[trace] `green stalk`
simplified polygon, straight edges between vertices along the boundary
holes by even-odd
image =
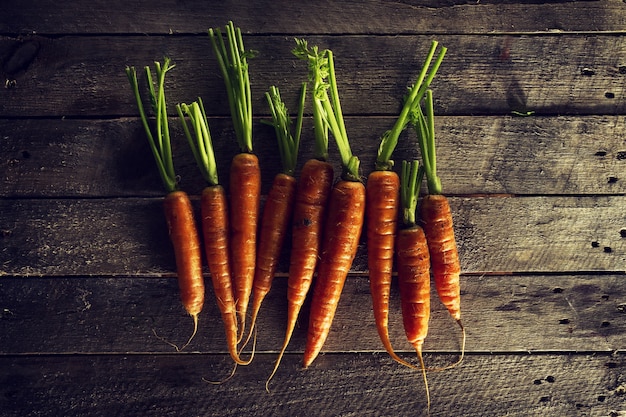
[[[211,186],[215,186],[219,184],[216,160],[211,138],[208,122],[201,97],[190,105],[182,103],[177,105],[177,111],[183,127],[184,132],[195,160],[204,178]],[[189,119],[193,130],[192,134],[185,117],[186,115]]]
[[[298,58],[307,59],[309,63],[309,79],[319,83],[314,90],[318,102],[314,103],[314,110],[319,112],[317,123],[321,123],[320,129],[324,132],[330,130],[334,137],[340,154],[343,169],[342,178],[351,181],[360,181],[359,170],[360,162],[358,158],[352,154],[343,118],[336,81],[332,51],[326,49],[319,54],[317,47],[308,48],[306,41],[296,39],[297,45],[293,52]]]
[[[225,83],[231,115],[237,140],[241,151],[251,153],[253,149],[252,142],[252,125],[253,121],[251,92],[247,58],[254,57],[254,52],[245,50],[240,28],[235,28],[233,22],[229,21],[226,27],[226,35],[228,42],[228,50],[225,43],[220,29],[209,29],[209,34],[214,52]]]
[[[328,135],[329,133],[328,124],[324,122],[325,113],[323,103],[328,98],[327,94],[328,84],[323,80],[327,77],[328,71],[328,61],[325,52],[320,53],[317,45],[309,48],[306,40],[297,38],[295,40],[297,46],[291,51],[295,56],[301,59],[308,61],[308,67],[309,71],[308,75],[309,81],[312,87],[313,100],[314,144],[314,157],[321,161],[327,161],[328,157]]]
[[[174,67],[171,63],[170,59],[166,57],[162,66],[159,62],[155,62],[155,69],[157,80],[158,89],[155,88],[151,72],[148,66],[144,67],[149,89],[149,97],[152,109],[156,119],[155,133],[151,129],[143,104],[139,90],[136,69],[130,66],[126,66],[126,73],[135,97],[142,122],[145,131],[161,178],[167,191],[171,192],[177,189],[177,182],[173,164],[165,95],[164,90],[165,76],[168,71]]]
[[[296,121],[295,133],[292,136],[291,129],[291,120],[286,107],[280,96],[279,88],[271,86],[269,91],[265,95],[269,105],[272,116],[272,123],[270,123],[275,129],[284,173],[291,176],[294,176],[297,163],[297,157],[299,149],[306,95],[306,91],[307,83],[302,83],[298,114]]]
[[[435,139],[434,112],[433,99],[431,90],[427,90],[425,102],[425,114],[421,106],[417,106],[411,115],[411,121],[417,133],[418,138],[418,142],[427,179],[428,190],[430,194],[442,194],[442,183],[437,175]]]
[[[403,225],[406,227],[411,227],[416,225],[416,211],[418,200],[418,196],[424,173],[424,167],[419,165],[419,161],[415,160],[410,162],[402,161],[402,167],[400,179],[401,183],[400,193],[403,221]]]
[[[448,49],[443,46],[436,59],[427,76],[427,72],[433,58],[438,45],[438,41],[432,41],[430,49],[416,81],[410,89],[408,97],[406,98],[402,109],[393,127],[383,135],[378,151],[375,170],[391,170],[393,163],[391,156],[397,145],[398,141],[400,135],[408,125],[410,114],[419,104],[435,76]]]

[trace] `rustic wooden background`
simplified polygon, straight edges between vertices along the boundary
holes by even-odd
[[[225,384],[215,386],[205,381],[222,379],[232,369],[210,285],[198,335],[186,351],[178,353],[153,334],[181,343],[192,327],[179,302],[172,253],[162,214],[162,188],[124,72],[125,65],[144,66],[167,55],[177,64],[166,84],[169,103],[190,102],[200,95],[206,103],[223,178],[236,148],[223,86],[206,32],[209,27],[222,27],[231,19],[244,30],[246,47],[260,51],[250,66],[256,116],[255,147],[263,166],[264,192],[279,166],[273,130],[259,122],[269,114],[262,94],[273,84],[279,86],[287,103],[294,106],[306,68],[290,54],[295,35],[334,51],[348,133],[366,174],[371,170],[379,136],[392,125],[406,87],[414,78],[433,38],[450,49],[434,83],[441,177],[453,208],[462,266],[462,307],[468,334],[466,360],[457,369],[429,374],[433,416],[626,416],[626,2],[619,0],[545,2],[476,0],[301,2],[283,1],[72,1],[26,0],[3,2],[0,12],[0,261],[0,416],[426,416],[421,375],[393,362],[382,350],[372,318],[366,260],[363,247],[348,279],[324,352],[307,371],[300,368],[306,326],[298,328],[269,395],[263,389],[282,339],[286,309],[286,258],[261,313],[256,360]],[[456,360],[460,346],[457,328],[435,301],[424,360],[433,367]],[[175,163],[183,188],[196,198],[204,184],[174,120]],[[415,359],[404,337],[394,287],[390,335],[403,358]],[[397,160],[418,155],[412,134],[406,134],[395,156]],[[311,156],[312,125],[308,119],[300,159]],[[534,112],[530,117],[516,117],[512,112]],[[331,145],[333,163],[339,158]]]

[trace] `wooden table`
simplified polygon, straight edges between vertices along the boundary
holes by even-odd
[[[173,255],[162,213],[163,191],[124,71],[126,64],[140,68],[168,55],[176,64],[167,81],[176,165],[181,185],[197,203],[203,181],[184,140],[172,105],[204,98],[223,180],[236,147],[222,80],[206,34],[209,27],[223,27],[231,18],[243,31],[246,46],[259,52],[250,64],[255,119],[254,144],[262,164],[264,193],[280,167],[274,131],[260,122],[269,115],[262,93],[277,84],[287,104],[295,108],[299,84],[306,78],[306,66],[290,54],[296,36],[333,51],[348,134],[365,176],[371,171],[380,135],[393,124],[407,86],[414,80],[432,39],[449,49],[433,85],[440,175],[452,205],[462,266],[462,305],[467,334],[467,355],[461,367],[429,375],[433,416],[626,416],[626,4],[618,0],[578,2],[410,1],[295,2],[278,0],[250,2],[150,1],[25,1],[4,3],[0,15],[0,58],[4,86],[0,93],[0,416],[404,416],[427,415],[421,375],[392,361],[382,348],[373,322],[365,249],[362,244],[346,284],[324,353],[306,370],[301,369],[308,304],[269,394],[263,389],[285,329],[288,248],[259,320],[257,351],[253,363],[219,386],[206,383],[226,377],[232,369],[211,285],[196,338],[184,352],[176,352],[158,336],[182,344],[192,327],[179,301]],[[435,297],[424,359],[431,368],[454,362],[460,351],[459,331]],[[416,360],[402,330],[397,284],[392,289],[391,337],[402,358]],[[402,136],[395,160],[419,156],[413,131]],[[312,123],[307,117],[300,156],[302,161],[312,155]],[[338,154],[331,144],[331,161],[339,168]]]

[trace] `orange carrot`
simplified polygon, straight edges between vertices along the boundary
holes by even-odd
[[[394,242],[396,234],[399,203],[400,180],[397,174],[392,171],[393,163],[391,156],[398,142],[399,137],[409,123],[409,115],[414,100],[420,100],[431,82],[441,63],[446,52],[446,47],[441,50],[427,77],[426,75],[437,48],[439,42],[433,41],[429,52],[416,81],[411,88],[403,107],[392,129],[388,131],[382,136],[376,160],[375,169],[368,177],[366,190],[367,194],[366,214],[367,228],[368,266],[374,316],[378,333],[385,349],[392,358],[405,366],[413,367],[415,366],[402,359],[394,352],[389,336],[388,328],[389,300],[392,277],[394,246]]]
[[[239,340],[242,337],[245,327],[247,309],[252,289],[255,270],[256,254],[256,241],[258,221],[260,206],[261,174],[258,158],[252,153],[239,153],[233,158],[230,173],[230,221],[231,241],[230,249],[234,287],[234,293],[239,321]]]
[[[200,242],[194,218],[192,205],[187,193],[180,191],[172,191],[165,196],[164,203],[164,209],[170,238],[174,248],[180,294],[183,305],[194,321],[194,335],[197,328],[198,317],[203,307],[205,290],[202,269]]]
[[[428,239],[428,245],[431,255],[432,268],[435,284],[439,297],[451,315],[459,323],[461,319],[460,300],[460,263],[454,233],[451,211],[447,198],[443,195],[432,194],[423,197],[421,205],[421,215],[425,232]]]
[[[251,51],[245,51],[240,28],[235,27],[231,20],[226,27],[228,49],[219,29],[208,29],[211,43],[225,83],[232,120],[240,151],[232,160],[230,175],[230,210],[232,270],[239,327],[239,340],[241,340],[245,329],[246,315],[253,284],[256,258],[256,242],[258,217],[260,201],[261,177],[258,158],[253,154],[252,139],[252,127],[253,121],[251,93],[247,59],[252,56]]]
[[[419,172],[417,160],[410,164],[403,160],[401,184],[401,198],[403,217],[403,222],[396,239],[396,258],[403,324],[408,341],[415,349],[420,362],[427,398],[428,408],[430,408],[430,398],[425,366],[422,351],[424,342],[427,335],[430,315],[430,259],[428,247],[423,229],[416,223],[415,216],[420,185],[424,172]]]
[[[374,170],[368,177],[366,191],[367,248],[368,252],[368,265],[374,317],[378,333],[385,349],[392,358],[398,362],[409,367],[414,367],[398,356],[395,352],[390,341],[388,329],[389,301],[393,267],[394,243],[396,234],[399,200],[400,179],[394,171],[386,170]]]
[[[359,169],[360,161],[351,151],[344,123],[335,75],[332,50],[325,50],[320,54],[316,47],[309,49],[306,41],[297,39],[297,46],[293,53],[298,57],[309,61],[310,79],[318,82],[323,88],[315,88],[315,96],[314,107],[317,111],[316,128],[321,127],[322,132],[331,131],[335,139],[340,155],[343,170],[341,180],[334,185],[330,195],[328,211],[321,248],[317,279],[313,293],[306,344],[303,361],[304,367],[308,367],[318,355],[328,335],[344,284],[356,254],[363,224],[365,207],[365,185],[360,181]],[[328,78],[327,85],[323,78]]]
[[[327,162],[328,154],[328,126],[324,121],[324,111],[322,103],[323,98],[313,94],[314,148],[314,157],[308,160],[303,166],[299,175],[293,212],[292,229],[292,241],[287,296],[288,302],[287,325],[284,340],[273,370],[266,382],[266,389],[269,393],[269,383],[277,371],[283,356],[288,346],[296,326],[299,314],[311,285],[318,257],[326,215],[327,204],[334,176],[333,166]],[[325,56],[310,52],[293,50],[294,54],[300,53],[302,58],[306,56],[311,67],[324,67]],[[312,92],[321,91],[324,87],[324,82],[318,71],[312,71],[308,74]]]
[[[272,115],[272,124],[275,128],[283,167],[283,172],[276,175],[267,197],[262,217],[253,288],[253,299],[249,339],[253,332],[263,299],[269,293],[279,260],[282,248],[291,220],[295,198],[297,181],[294,176],[300,139],[306,93],[306,83],[304,83],[301,90],[300,102],[295,132],[291,134],[291,121],[286,107],[281,98],[277,87],[272,86],[266,96]]]
[[[185,134],[195,159],[208,185],[203,189],[201,197],[201,214],[205,253],[219,310],[223,320],[228,351],[235,363],[245,365],[253,359],[246,361],[240,359],[237,349],[238,340],[236,311],[232,288],[229,248],[229,224],[227,196],[224,189],[219,183],[216,164],[209,127],[202,100],[198,100],[190,105],[178,104],[177,109]],[[195,141],[186,121],[185,114],[189,117],[195,136]]]
[[[310,159],[303,166],[298,181],[293,213],[292,228],[292,241],[287,296],[288,301],[287,326],[284,340],[273,370],[266,383],[266,390],[269,390],[269,382],[276,372],[290,341],[296,326],[299,314],[310,288],[318,258],[318,254],[321,243],[323,228],[325,222],[327,205],[333,180],[333,166],[327,162],[316,159]]]
[[[144,128],[163,183],[168,193],[164,200],[164,209],[169,233],[174,249],[176,266],[181,299],[186,311],[193,317],[194,327],[192,334],[188,340],[180,349],[174,345],[177,350],[182,349],[188,345],[196,334],[198,326],[198,317],[203,308],[204,298],[204,282],[202,274],[201,254],[199,238],[194,219],[192,205],[187,194],[182,191],[178,190],[177,178],[174,170],[164,88],[165,78],[166,73],[174,67],[169,58],[165,58],[163,65],[155,61],[158,90],[154,86],[149,66],[144,68],[149,87],[150,100],[156,119],[155,133],[151,129],[143,106],[139,90],[136,71],[134,67],[126,67],[126,72],[133,91]]]
[[[311,364],[320,352],[327,337],[331,326],[344,284],[357,250],[364,218],[365,202],[365,188],[362,182],[351,180],[341,180],[333,186],[331,193],[318,270],[317,280],[314,287],[311,305],[309,325],[303,363],[305,368]]]
[[[412,115],[412,122],[418,134],[418,141],[426,175],[429,195],[422,199],[421,210],[421,216],[428,243],[435,286],[440,299],[461,328],[462,332],[462,344],[460,360],[454,366],[461,362],[464,354],[465,338],[465,329],[461,321],[460,300],[460,263],[454,234],[452,216],[447,199],[442,193],[442,184],[437,174],[435,144],[434,117],[432,91],[428,90],[426,96],[426,114],[421,110],[421,105],[417,102]]]

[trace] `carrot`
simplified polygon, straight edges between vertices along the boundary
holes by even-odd
[[[421,209],[421,216],[428,243],[435,286],[440,300],[446,307],[451,315],[461,328],[462,332],[462,352],[459,360],[454,366],[462,361],[464,355],[465,337],[465,329],[461,321],[460,298],[460,262],[456,245],[451,211],[447,199],[442,193],[442,183],[437,175],[436,164],[434,117],[432,91],[428,90],[426,96],[426,115],[422,110],[421,105],[416,102],[412,116],[412,122],[418,135],[418,141],[425,171],[429,195],[425,196],[422,200]]]
[[[162,180],[167,191],[164,201],[164,210],[170,238],[174,249],[179,288],[182,303],[188,314],[193,318],[194,326],[193,332],[188,340],[180,349],[174,345],[177,350],[184,349],[192,340],[198,330],[198,317],[203,308],[204,298],[204,281],[202,273],[200,242],[194,218],[192,205],[187,194],[178,189],[177,178],[174,170],[164,88],[165,76],[168,71],[174,67],[169,58],[165,58],[163,65],[155,61],[158,90],[154,86],[151,72],[149,66],[144,68],[148,83],[152,109],[156,117],[156,125],[154,133],[149,124],[142,102],[137,79],[137,73],[134,67],[126,67],[126,72],[134,94],[145,131]]]
[[[305,162],[301,170],[298,180],[292,219],[292,240],[287,295],[288,303],[287,324],[284,340],[273,370],[266,382],[266,389],[269,393],[269,383],[277,371],[283,356],[288,346],[296,326],[299,314],[311,285],[318,258],[319,248],[321,244],[323,228],[326,216],[327,204],[334,176],[333,166],[327,162],[328,154],[328,127],[323,120],[324,115],[323,110],[322,99],[313,93],[314,149],[314,156]],[[320,91],[324,86],[324,81],[320,75],[320,71],[310,71],[309,80],[313,92]],[[320,68],[326,65],[325,57],[317,53],[317,49],[313,47],[313,53],[308,55],[311,65]]]
[[[226,27],[228,49],[219,29],[209,29],[209,34],[214,52],[224,79],[227,92],[230,111],[240,152],[233,157],[230,173],[230,211],[232,274],[235,289],[234,293],[239,323],[239,341],[243,337],[249,300],[252,290],[255,270],[257,230],[260,207],[261,176],[258,158],[253,154],[252,137],[252,103],[247,59],[255,54],[250,51],[245,50],[240,28],[235,28],[233,22],[229,21]]]
[[[416,222],[415,216],[420,185],[424,171],[418,170],[418,161],[410,163],[403,161],[401,184],[401,196],[403,225],[398,232],[396,240],[396,258],[403,324],[408,341],[415,349],[420,362],[427,398],[428,409],[430,409],[430,397],[422,351],[424,342],[427,335],[430,315],[430,261],[429,250],[424,231]]]
[[[283,171],[276,175],[267,197],[261,222],[255,274],[253,285],[253,299],[249,339],[255,326],[258,314],[265,296],[269,293],[279,260],[282,248],[291,220],[295,198],[297,181],[294,176],[300,140],[306,93],[306,83],[302,86],[295,134],[291,134],[291,121],[286,107],[281,98],[277,87],[272,86],[266,96],[272,115],[272,122],[277,136]]]
[[[392,276],[394,247],[394,242],[396,234],[399,203],[400,180],[397,174],[392,170],[393,166],[392,153],[396,146],[400,135],[408,125],[410,112],[414,100],[420,100],[433,79],[446,51],[446,47],[442,49],[428,76],[425,80],[427,70],[431,62],[438,43],[433,41],[428,55],[417,80],[413,86],[398,118],[392,129],[386,132],[381,139],[374,171],[370,173],[367,180],[366,195],[367,199],[366,206],[368,262],[369,274],[374,316],[378,333],[383,345],[390,356],[399,363],[411,367],[415,366],[400,358],[394,351],[388,333],[389,299]]]
[[[365,203],[365,185],[360,181],[359,170],[360,161],[351,151],[344,123],[335,76],[332,50],[324,50],[322,54],[323,66],[309,65],[312,71],[324,70],[322,78],[328,78],[327,88],[315,90],[318,99],[321,95],[321,119],[333,135],[339,150],[343,170],[341,178],[332,188],[329,200],[328,215],[325,225],[319,261],[317,278],[312,297],[309,324],[303,362],[305,368],[311,364],[320,352],[327,337],[331,326],[344,284],[357,251],[364,219]],[[294,52],[298,57],[317,64],[319,60],[318,49],[309,49],[306,41],[300,40]]]
[[[230,251],[232,262],[232,269],[238,318],[240,327],[238,339],[241,340],[245,329],[246,316],[248,304],[251,294],[255,270],[256,254],[256,241],[258,222],[258,217],[260,208],[261,176],[258,158],[252,153],[239,153],[233,158],[230,173],[230,222],[231,240]]]
[[[177,111],[190,147],[199,168],[208,185],[202,190],[201,199],[201,213],[204,248],[214,291],[223,322],[228,350],[231,357],[236,364],[247,365],[252,359],[245,361],[241,359],[237,350],[238,335],[237,330],[237,321],[234,298],[232,290],[229,245],[228,203],[226,193],[219,181],[215,157],[208,122],[201,98],[189,105],[185,104],[177,104]],[[190,119],[192,130],[188,125],[185,116]]]

